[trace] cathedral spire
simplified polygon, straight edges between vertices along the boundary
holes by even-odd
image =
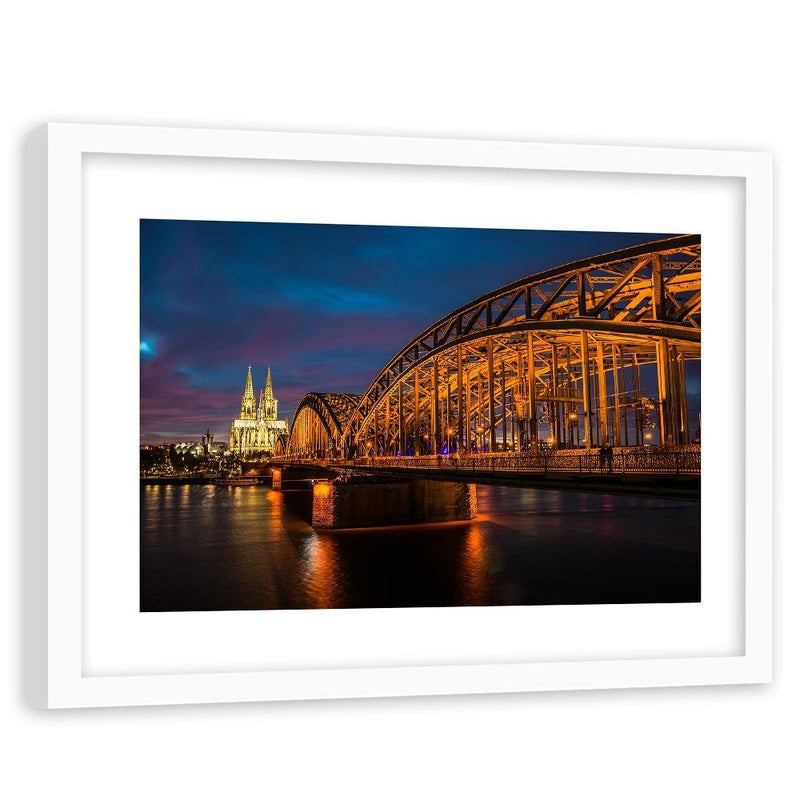
[[[267,371],[265,390],[265,397],[270,400],[274,397],[273,392],[271,372],[271,366],[268,366]]]
[[[241,402],[241,418],[250,419],[254,419],[256,411],[255,406],[255,401],[253,389],[251,366],[249,364],[247,375],[246,382]]]

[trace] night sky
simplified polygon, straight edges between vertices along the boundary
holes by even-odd
[[[271,365],[280,418],[290,419],[297,402],[306,391],[363,392],[380,369],[414,336],[446,313],[488,291],[513,280],[576,259],[672,235],[668,233],[611,233],[445,228],[141,220],[141,441],[198,440],[208,426],[218,439],[228,441],[231,419],[237,415],[248,364],[252,364],[256,395],[264,383],[267,364]],[[699,383],[690,382],[690,405],[699,406]]]

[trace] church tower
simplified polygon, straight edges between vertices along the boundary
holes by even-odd
[[[268,366],[267,371],[265,387],[259,405],[260,416],[266,420],[277,420],[277,400],[274,395],[273,390],[271,372],[271,367]]]
[[[251,366],[248,366],[246,382],[241,402],[240,411],[240,419],[256,419],[256,410],[252,379]]]

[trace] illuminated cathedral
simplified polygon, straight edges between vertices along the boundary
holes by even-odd
[[[239,417],[232,421],[229,449],[242,457],[259,452],[274,452],[278,438],[289,433],[287,421],[277,419],[278,402],[273,393],[271,369],[267,368],[265,388],[260,392],[258,404],[256,404],[253,387],[251,366],[248,366],[245,388],[241,400]]]

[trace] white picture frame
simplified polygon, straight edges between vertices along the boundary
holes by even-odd
[[[30,703],[45,708],[510,692],[770,682],[771,676],[771,592],[772,437],[771,430],[772,158],[766,153],[313,134],[68,124],[48,124],[31,134],[28,153],[27,464],[27,678]],[[618,176],[670,176],[678,182],[695,178],[732,179],[742,190],[741,236],[744,273],[739,287],[745,308],[743,351],[728,354],[743,370],[744,436],[736,469],[744,487],[742,576],[737,593],[743,636],[738,651],[724,655],[689,652],[670,657],[639,656],[508,661],[472,654],[465,663],[368,662],[322,668],[311,664],[255,669],[250,664],[230,667],[98,672],[87,669],[87,607],[96,601],[86,582],[97,561],[87,556],[83,524],[93,488],[84,478],[82,452],[94,421],[84,413],[92,389],[84,384],[84,316],[88,299],[85,266],[87,229],[84,166],[88,157],[99,155],[167,159],[215,159],[249,163],[372,165],[547,174]],[[704,442],[704,503],[709,464]],[[720,504],[732,488],[722,486]],[[360,618],[352,614],[350,620],[357,630]]]

